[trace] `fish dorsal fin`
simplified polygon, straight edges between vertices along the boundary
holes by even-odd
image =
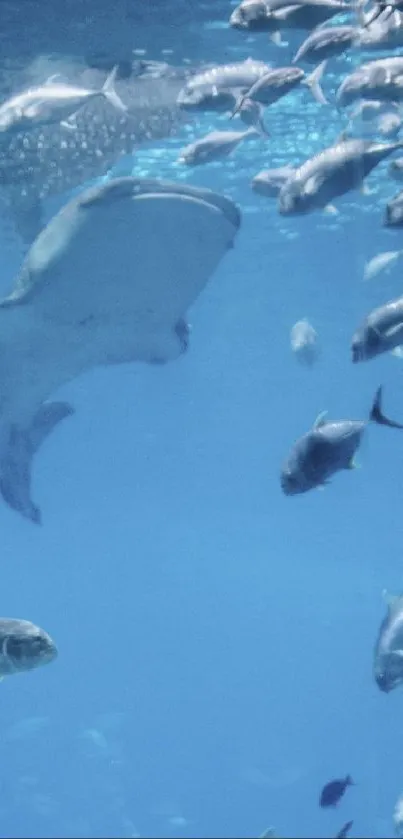
[[[282,21],[287,20],[290,15],[299,10],[299,4],[291,4],[280,9],[276,9],[274,14],[272,13],[275,20]]]
[[[54,84],[56,80],[60,80],[62,78],[62,74],[58,73],[56,73],[47,78],[45,82],[44,83],[45,86],[49,85]]]
[[[314,430],[318,429],[322,427],[326,424],[326,419],[328,412],[326,411],[322,411],[317,417],[314,422],[312,426]]]
[[[386,606],[388,610],[389,614],[393,613],[399,606],[402,600],[402,595],[394,595],[390,593],[385,589],[382,592],[382,597]]]

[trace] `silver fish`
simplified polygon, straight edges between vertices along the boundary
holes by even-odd
[[[344,107],[359,99],[366,99],[393,102],[401,101],[403,97],[403,57],[391,57],[384,59],[379,59],[363,64],[345,78],[337,90],[336,99],[338,105]]]
[[[360,137],[379,135],[383,137],[395,137],[398,133],[402,124],[402,120],[399,109],[399,106],[395,103],[382,102],[370,100],[362,100],[351,114],[348,129],[349,134],[356,129]]]
[[[248,31],[255,31],[277,33],[283,30],[298,30],[309,31],[331,19],[335,15],[351,11],[351,6],[341,0],[309,0],[309,2],[291,2],[287,3],[256,3],[244,2],[234,10],[230,17],[230,25],[235,28]]]
[[[266,197],[277,198],[281,188],[286,182],[295,172],[295,168],[288,166],[285,166],[267,170],[263,170],[256,175],[252,180],[251,184],[253,191]]]
[[[383,225],[389,228],[399,228],[403,226],[403,190],[400,192],[387,202],[385,210],[385,215]]]
[[[280,99],[287,95],[296,87],[301,84],[308,86],[312,93],[316,101],[322,104],[328,104],[320,85],[320,80],[323,74],[326,62],[322,62],[308,77],[302,69],[295,67],[281,67],[270,71],[261,78],[257,80],[245,94],[241,96],[232,114],[232,117],[238,113],[242,106],[246,98],[266,106],[272,105]]]
[[[375,681],[382,692],[388,693],[403,683],[403,596],[389,596],[385,591],[384,595],[387,605],[387,613],[381,624],[375,646],[373,668]]]
[[[364,271],[364,281],[371,280],[376,277],[382,272],[387,270],[396,263],[399,258],[403,255],[403,251],[388,251],[379,253],[373,257],[365,264]]]
[[[254,127],[243,131],[214,131],[202,138],[182,149],[178,158],[178,162],[191,166],[203,164],[227,157],[242,141],[249,137],[257,136],[259,132]]]
[[[294,445],[281,471],[280,481],[283,492],[287,495],[294,495],[304,493],[312,489],[325,486],[333,475],[339,471],[353,469],[355,465],[354,458],[359,447],[365,430],[369,421],[379,424],[403,430],[403,426],[388,419],[382,412],[381,400],[382,390],[378,388],[373,403],[368,421],[354,421],[350,420],[334,421],[326,421],[324,413],[318,417],[312,429],[300,438]]]
[[[225,65],[216,65],[202,72],[196,74],[186,82],[185,86],[180,90],[177,99],[177,104],[181,109],[199,112],[217,111],[222,112],[233,108],[234,97],[247,90],[260,78],[266,74],[270,68],[270,64],[249,58],[244,61]]]
[[[324,60],[340,56],[357,43],[360,31],[358,27],[345,25],[343,26],[330,26],[325,28],[321,28],[311,33],[302,44],[293,58],[292,63],[296,63],[302,61],[315,65]]]
[[[233,28],[244,29],[251,31],[267,31],[267,21],[268,17],[272,12],[290,6],[290,0],[242,0],[242,2],[235,8],[230,17],[230,24]],[[296,0],[296,4],[299,5],[299,0]]]
[[[397,11],[391,13],[388,8],[376,21],[376,22],[361,28],[358,41],[356,46],[367,51],[384,51],[396,49],[403,45],[403,16],[401,12]]]
[[[49,635],[40,628],[29,621],[11,618],[0,618],[0,678],[31,670],[54,661],[57,656],[57,648]]]
[[[291,330],[290,337],[290,343],[292,351],[301,364],[308,366],[312,366],[318,359],[319,355],[318,336],[315,330],[307,319],[302,319],[294,324]]]
[[[331,204],[334,199],[341,196],[351,190],[360,188],[364,179],[375,167],[392,153],[403,147],[403,141],[387,144],[376,143],[358,139],[345,140],[325,149],[300,166],[282,188],[278,197],[278,208],[281,215],[298,215],[322,209]]]
[[[364,320],[355,332],[351,344],[352,360],[354,364],[372,359],[383,353],[395,350],[403,345],[403,296],[374,309]]]
[[[100,97],[104,98],[118,110],[125,112],[127,108],[115,91],[115,82],[117,67],[115,67],[100,90],[91,90],[58,81],[52,76],[44,85],[29,88],[11,97],[0,106],[0,134],[27,131],[50,124],[58,122],[62,124],[78,112],[83,107],[91,101]],[[72,131],[75,125],[71,124]]]

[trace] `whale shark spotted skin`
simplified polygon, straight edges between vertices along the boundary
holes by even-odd
[[[8,505],[32,521],[39,523],[42,515],[31,499],[31,464],[33,456],[52,429],[74,410],[67,403],[46,401],[56,389],[93,367],[139,361],[162,364],[178,358],[187,350],[189,341],[186,313],[202,291],[228,249],[233,245],[240,223],[240,213],[232,201],[211,191],[158,180],[128,177],[114,179],[84,191],[70,201],[46,226],[29,249],[10,295],[0,302],[0,379],[2,383],[0,398],[0,492]]]
[[[69,129],[58,124],[43,126],[33,131],[21,132],[12,136],[0,136],[0,198],[19,236],[25,244],[31,244],[43,227],[43,201],[52,196],[67,195],[70,191],[106,174],[123,156],[133,155],[139,146],[171,136],[189,116],[184,114],[175,103],[188,71],[155,62],[147,62],[144,70],[135,71],[130,78],[119,79],[114,86],[128,110],[124,113],[118,111],[108,102],[101,98],[93,100],[75,115],[73,126]],[[40,76],[29,77],[29,83],[43,81],[44,72],[52,73],[60,70],[60,79],[64,82],[83,86],[96,90],[105,80],[105,72],[86,69],[65,62],[42,68]]]

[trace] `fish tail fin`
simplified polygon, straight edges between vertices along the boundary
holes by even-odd
[[[269,139],[271,135],[270,134],[265,125],[263,117],[261,116],[258,121],[256,127],[260,136],[266,139]]]
[[[115,83],[118,70],[118,65],[115,65],[111,72],[108,76],[102,88],[102,93],[111,104],[118,110],[125,112],[128,110],[117,93],[115,87]]]
[[[366,23],[365,12],[365,8],[367,0],[356,0],[353,5],[355,13],[358,26],[364,28],[369,25],[369,22],[373,22],[378,16],[380,12],[376,9],[374,14],[373,19]]]
[[[0,471],[0,492],[5,502],[13,509],[32,522],[38,524],[42,523],[40,510],[31,500],[31,470],[33,456],[58,423],[68,416],[74,413],[74,409],[67,403],[63,402],[43,403],[36,415],[29,430],[24,431],[13,425],[10,430],[7,450],[1,462]]]
[[[305,82],[311,91],[314,98],[317,102],[324,105],[329,104],[325,96],[320,83],[328,60],[324,60],[315,68],[313,72],[306,77]]]
[[[238,114],[241,109],[243,104],[247,97],[247,95],[243,95],[238,98],[238,99],[232,112],[230,115],[229,119],[231,120]]]
[[[382,409],[382,387],[380,386],[377,390],[375,395],[370,414],[370,420],[380,425],[384,425],[392,428],[403,429],[403,425],[393,421],[388,418],[383,414]]]

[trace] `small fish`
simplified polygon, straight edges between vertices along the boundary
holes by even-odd
[[[305,72],[301,69],[296,67],[281,67],[270,71],[265,75],[257,80],[243,96],[241,96],[231,116],[232,119],[240,110],[246,98],[260,103],[265,106],[269,106],[285,96],[301,83],[309,87],[316,101],[322,104],[328,104],[320,85],[320,80],[323,74],[326,62],[322,62],[310,75],[306,76]]]
[[[403,251],[399,250],[400,251],[390,251],[379,253],[367,262],[365,266],[363,279],[367,281],[374,278],[397,262],[398,259],[403,255]]]
[[[299,361],[306,366],[311,366],[317,361],[319,354],[317,333],[306,318],[295,323],[291,330],[290,339],[291,349]]]
[[[387,608],[387,613],[381,624],[374,650],[374,677],[379,689],[383,692],[388,693],[403,683],[403,595],[393,596],[384,591],[383,595]]]
[[[258,79],[266,74],[270,68],[269,64],[249,58],[244,61],[223,65],[216,65],[197,74],[187,80],[185,85],[179,92],[177,98],[177,104],[181,109],[198,112],[223,112],[233,108],[234,101],[241,92],[246,92],[254,83]]]
[[[385,214],[383,225],[389,228],[399,228],[403,226],[403,189],[401,191],[386,203]]]
[[[0,618],[0,678],[18,673],[35,669],[54,660],[57,656],[57,648],[48,634],[43,630],[29,621],[18,619]]]
[[[391,301],[373,310],[364,320],[354,334],[351,342],[352,362],[357,363],[369,360],[386,352],[396,351],[403,346],[403,297]]]
[[[319,804],[321,808],[330,807],[335,807],[343,796],[348,786],[353,785],[353,782],[349,774],[343,779],[337,779],[330,782],[325,785],[321,792]]]
[[[346,822],[341,829],[336,835],[335,839],[346,839],[353,825],[353,821],[351,820],[347,822]]]
[[[336,102],[339,107],[344,107],[359,99],[366,99],[393,102],[401,101],[403,97],[403,87],[401,83],[403,72],[403,57],[397,56],[375,60],[361,65],[349,75],[344,78],[336,93]]]
[[[258,134],[255,128],[251,128],[245,131],[213,131],[201,139],[182,149],[177,162],[193,166],[203,164],[224,158],[230,154],[238,145],[242,141],[248,137],[257,136]]]
[[[304,2],[286,0],[243,0],[230,16],[230,26],[242,30],[257,32],[270,32],[275,37],[283,30],[297,30],[310,31],[329,20],[336,15],[351,10],[350,6],[342,0],[316,0]]]
[[[375,4],[375,8],[369,15],[367,19],[363,21],[363,25],[368,27],[373,23],[378,20],[380,16],[386,13],[392,14],[394,7],[398,7],[399,3],[391,2],[388,0],[377,0]]]
[[[364,178],[380,163],[395,151],[403,147],[403,142],[389,143],[379,143],[358,139],[343,139],[308,160],[295,170],[294,174],[280,190],[278,198],[278,210],[281,215],[299,215],[332,206],[334,199],[343,195],[353,189],[363,189]]]
[[[284,184],[293,174],[295,170],[292,166],[284,166],[273,169],[263,170],[260,172],[252,179],[251,186],[254,192],[255,192],[266,197],[277,198],[280,190]]]
[[[379,117],[381,113],[383,113],[391,108],[398,110],[398,106],[394,103],[387,103],[376,100],[362,100],[357,105],[352,112],[350,117],[351,121],[357,119],[361,120],[363,122],[370,122]]]
[[[358,42],[360,30],[354,26],[328,26],[330,27],[317,29],[309,35],[299,48],[292,61],[293,64],[299,61],[316,64],[321,61],[340,56]]]
[[[12,97],[0,106],[0,134],[20,132],[34,129],[38,127],[58,122],[74,129],[73,123],[69,124],[65,121],[70,119],[85,105],[92,100],[101,97],[106,98],[117,110],[124,111],[128,110],[116,92],[114,86],[117,69],[115,66],[101,90],[94,91],[55,81],[55,77],[51,77],[44,85],[30,88]]]
[[[354,421],[350,420],[326,421],[324,413],[320,414],[310,431],[297,440],[283,466],[280,477],[281,488],[286,496],[301,494],[315,488],[321,488],[328,484],[331,477],[339,471],[355,469],[356,465],[354,458],[359,447],[365,430],[369,422],[396,428],[403,430],[403,426],[387,418],[382,412],[382,387],[376,391],[368,421]]]
[[[270,13],[270,8],[268,3],[263,0],[242,0],[230,16],[230,25],[235,28],[257,31],[266,31],[266,22],[267,18]]]
[[[375,101],[367,101],[363,100],[354,110],[350,118],[349,124],[347,129],[350,134],[357,130],[359,138],[373,137],[375,134],[385,138],[393,138],[397,136],[402,124],[402,120],[397,103],[391,103]]]
[[[364,21],[359,35],[357,46],[366,51],[372,50],[377,51],[393,50],[403,45],[403,18],[402,13],[396,10],[392,11],[390,9],[384,11],[379,17],[376,22],[368,25],[367,19]]]

